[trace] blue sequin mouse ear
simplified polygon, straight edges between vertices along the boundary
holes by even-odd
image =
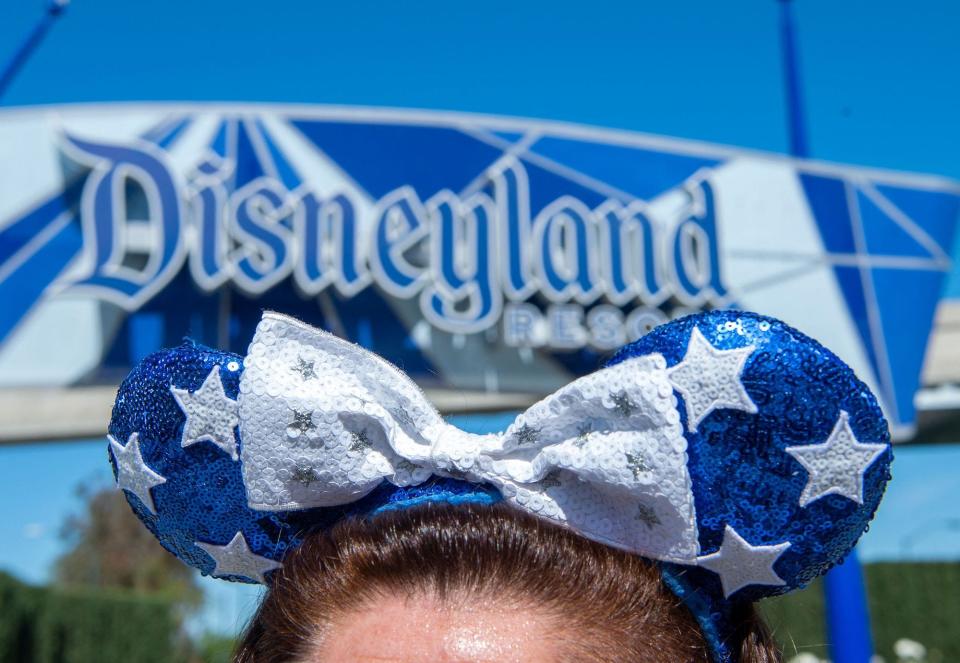
[[[608,365],[615,365],[632,357],[658,353],[664,355],[682,414],[687,442],[688,462],[697,514],[700,553],[695,566],[664,564],[664,579],[693,611],[710,640],[717,660],[734,660],[725,638],[734,631],[735,605],[799,589],[843,560],[866,530],[890,478],[892,455],[888,426],[874,395],[846,364],[819,343],[778,320],[748,313],[725,311],[690,316],[662,326],[620,351]]]
[[[661,562],[664,580],[696,615],[719,662],[735,660],[727,645],[738,605],[803,586],[841,560],[864,531],[881,498],[891,459],[888,429],[874,396],[844,363],[818,343],[781,322],[753,314],[724,311],[699,314],[663,325],[620,351],[606,367],[573,382],[526,410],[503,434],[477,437],[447,424],[407,376],[372,353],[285,316],[266,312],[244,358],[190,343],[147,357],[121,385],[110,426],[110,456],[118,483],[136,513],[166,548],[205,574],[245,582],[265,582],[307,532],[326,529],[344,518],[431,502],[488,504],[501,501],[597,541]]]

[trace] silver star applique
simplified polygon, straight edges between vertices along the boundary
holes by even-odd
[[[589,436],[592,431],[592,427],[588,424],[584,424],[578,427],[578,432],[574,442],[574,446],[581,447],[588,441]]]
[[[156,507],[151,494],[151,489],[166,482],[165,478],[147,466],[144,461],[140,448],[138,433],[132,433],[128,438],[126,445],[120,445],[116,439],[108,435],[110,446],[117,468],[117,487],[135,495],[140,499],[150,512],[156,514]]]
[[[402,409],[398,409],[395,411],[390,412],[396,420],[400,423],[402,427],[408,430],[415,430],[415,426],[411,417],[407,411]]]
[[[180,445],[185,448],[202,441],[209,441],[230,455],[233,460],[238,460],[237,447],[234,430],[239,423],[238,402],[226,396],[220,376],[220,366],[216,365],[209,373],[199,389],[193,392],[170,385],[170,391],[181,410],[186,416]]]
[[[638,506],[637,515],[635,516],[636,520],[642,521],[647,528],[652,530],[654,526],[662,524],[654,509],[648,505],[641,502]]]
[[[309,487],[314,482],[318,481],[320,477],[312,467],[304,466],[297,466],[292,475],[293,480],[307,487]]]
[[[256,555],[251,551],[246,540],[241,532],[237,532],[231,541],[224,546],[200,542],[195,542],[196,546],[207,552],[216,563],[212,575],[216,577],[237,576],[265,584],[264,574],[272,570],[281,568],[281,564],[270,559]]]
[[[547,474],[540,482],[541,486],[545,489],[547,488],[558,487],[562,485],[562,483],[559,478],[560,470],[554,470]]]
[[[825,443],[787,447],[785,451],[796,459],[809,472],[809,479],[799,499],[801,508],[820,498],[832,494],[841,495],[859,504],[863,503],[863,476],[866,471],[887,448],[887,444],[862,443],[857,440],[849,424],[849,414],[842,410],[833,429]]]
[[[403,459],[395,465],[395,470],[402,471],[411,474],[420,468],[415,464],[408,460]]]
[[[726,525],[721,546],[716,552],[697,558],[697,564],[719,575],[725,598],[729,597],[742,588],[751,585],[781,586],[787,584],[774,571],[773,566],[779,558],[790,546],[789,542],[772,545],[753,546],[744,539],[730,526]]]
[[[626,391],[622,391],[611,395],[611,400],[613,404],[613,408],[620,416],[629,417],[636,409],[636,405],[629,397]]]
[[[447,469],[443,470],[446,476],[453,479],[461,481],[471,481],[468,473],[455,467]]]
[[[682,361],[668,370],[668,377],[673,386],[683,397],[687,412],[688,428],[691,432],[696,432],[698,426],[709,414],[718,409],[731,409],[754,413],[758,410],[747,393],[740,379],[744,365],[754,350],[753,346],[720,351],[712,346],[696,326],[691,334],[686,353]]]
[[[632,472],[636,479],[639,479],[642,473],[651,471],[642,455],[625,452],[627,466]]]
[[[353,440],[349,448],[350,451],[359,451],[369,449],[373,446],[372,445],[365,430],[361,430],[359,431],[352,431],[350,434]]]
[[[301,376],[302,380],[306,381],[310,379],[316,379],[317,377],[314,366],[315,366],[315,362],[305,360],[302,356],[298,356],[297,364],[291,369]]]
[[[514,434],[517,441],[517,446],[523,446],[535,443],[539,434],[539,430],[527,424],[525,424],[516,430]]]
[[[296,410],[292,410],[294,418],[288,425],[287,430],[292,434],[299,435],[315,429],[316,426],[312,419],[313,411],[303,412]]]

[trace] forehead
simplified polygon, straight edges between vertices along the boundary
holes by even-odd
[[[452,605],[427,595],[405,598],[385,598],[363,608],[342,615],[334,622],[325,639],[309,659],[309,663],[328,663],[347,661],[359,663],[419,663],[426,660],[443,663],[553,663],[559,660],[553,640],[550,618],[543,612],[509,605],[498,605],[488,601],[466,605]]]

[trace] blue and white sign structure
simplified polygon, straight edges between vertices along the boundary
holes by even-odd
[[[896,432],[908,432],[932,319],[947,271],[960,198],[959,184],[939,178],[833,165],[720,146],[567,124],[464,114],[339,107],[263,105],[108,104],[13,109],[0,112],[0,386],[67,385],[115,380],[146,354],[189,335],[204,343],[241,352],[265,308],[287,312],[385,355],[427,386],[504,391],[546,392],[596,368],[603,356],[673,316],[707,308],[743,308],[779,317],[832,347],[877,392]]]

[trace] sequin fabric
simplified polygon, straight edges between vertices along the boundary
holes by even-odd
[[[434,475],[446,476],[494,486],[515,507],[564,525],[592,539],[657,559],[694,563],[699,550],[682,426],[663,357],[657,354],[636,358],[576,380],[527,410],[503,434],[473,435],[446,423],[412,381],[394,367],[368,351],[280,314],[266,313],[260,323],[248,353],[240,386],[240,431],[243,442],[242,469],[249,507],[263,511],[284,511],[354,502],[385,481],[401,486],[417,485]],[[581,424],[589,422],[592,429],[581,439]],[[299,367],[310,365],[314,373],[305,378]]]
[[[273,513],[248,508],[239,463],[212,441],[180,446],[186,418],[171,391],[171,386],[193,392],[198,390],[216,365],[221,367],[220,376],[227,397],[237,399],[244,358],[187,341],[177,348],[157,352],[144,359],[123,381],[116,399],[109,428],[108,456],[116,477],[121,478],[111,445],[125,443],[134,432],[144,465],[164,480],[162,485],[141,481],[124,485],[149,489],[153,504],[146,504],[130,489],[123,491],[131,508],[166,549],[207,576],[216,573],[217,560],[200,545],[227,547],[241,533],[252,554],[278,562],[311,531],[328,529],[341,519],[428,502],[492,504],[501,498],[494,488],[434,476],[416,488],[400,488],[386,482],[355,503],[332,507]],[[258,578],[227,573],[216,577],[239,582],[258,582]],[[236,434],[235,440],[242,451],[242,442]]]
[[[762,552],[789,542],[770,567],[782,584],[748,584],[726,599],[721,576],[706,566],[662,565],[665,581],[693,612],[709,638],[716,661],[735,661],[735,655],[725,643],[733,628],[733,605],[800,588],[843,560],[869,525],[890,476],[892,457],[888,427],[874,395],[839,358],[820,344],[778,320],[736,311],[719,311],[690,316],[662,326],[617,353],[607,366],[655,352],[664,356],[670,368],[681,363],[695,328],[715,348],[723,350],[754,347],[743,366],[741,381],[757,412],[717,408],[687,434],[689,462],[702,555],[705,559],[720,551],[728,528]],[[821,475],[819,480],[836,485],[834,491],[821,484],[818,497],[807,486],[817,480],[800,461],[802,449],[826,443],[845,420],[858,443],[871,446],[872,459],[866,459],[862,449],[850,455],[837,455],[832,477]],[[851,481],[861,489],[861,502],[850,496]],[[681,398],[682,420],[689,421]]]
[[[120,386],[110,426],[109,457],[131,507],[168,550],[205,573],[243,582],[263,581],[308,531],[326,529],[346,517],[372,515],[427,502],[490,504],[501,500],[567,526],[591,538],[662,561],[664,581],[696,615],[719,662],[735,660],[727,645],[734,605],[801,587],[842,560],[865,530],[881,498],[892,459],[887,426],[874,396],[834,354],[782,322],[753,314],[725,311],[699,314],[666,324],[621,350],[604,369],[568,385],[523,413],[502,435],[469,435],[445,423],[413,384],[395,368],[358,348],[279,315],[266,315],[246,359],[189,342],[146,358]],[[209,428],[202,418],[216,399],[238,418],[218,416]]]

